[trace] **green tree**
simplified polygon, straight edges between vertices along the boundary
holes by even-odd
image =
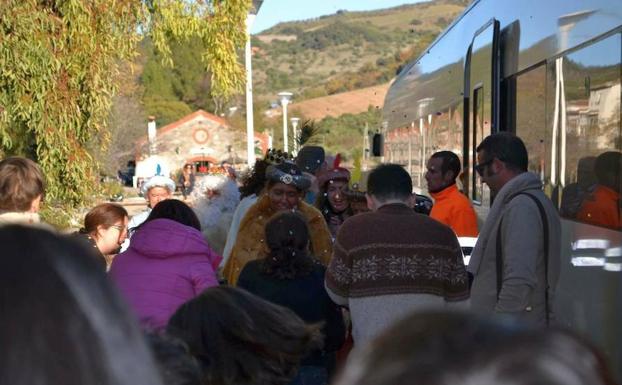
[[[87,148],[94,138],[101,137],[104,144],[108,142],[107,121],[117,85],[119,65],[135,56],[138,42],[145,36],[150,36],[163,61],[171,66],[175,65],[171,52],[171,42],[179,42],[194,38],[201,39],[206,49],[202,52],[202,62],[210,72],[212,93],[224,98],[240,90],[244,79],[243,69],[237,59],[237,50],[245,40],[244,23],[250,0],[212,0],[196,1],[174,0],[5,0],[0,3],[0,156],[16,154],[26,155],[38,161],[45,173],[48,183],[48,199],[76,206],[81,204],[94,189],[97,166]]]
[[[146,60],[140,80],[144,90],[141,98],[149,114],[156,117],[159,125],[164,125],[185,115],[172,114],[173,111],[181,112],[187,110],[193,111],[199,108],[219,115],[225,100],[221,97],[212,93],[211,76],[202,62],[202,53],[207,49],[201,39],[194,38],[181,42],[177,42],[171,45],[171,55],[175,61],[175,66],[171,68],[163,62],[162,55],[155,51],[152,44],[145,44]]]
[[[341,153],[347,158],[355,159],[363,154],[363,134],[366,124],[370,130],[378,128],[382,119],[381,110],[370,105],[367,111],[357,114],[344,114],[338,117],[326,117],[318,122],[317,126],[320,130],[320,136],[324,135],[324,146],[329,152],[336,153]]]

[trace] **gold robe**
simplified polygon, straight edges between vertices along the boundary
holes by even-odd
[[[268,195],[264,194],[248,211],[242,220],[239,229],[236,242],[232,250],[231,255],[223,269],[223,275],[230,285],[236,285],[239,274],[246,263],[253,260],[265,258],[269,251],[265,239],[265,225],[276,212],[272,209]],[[318,210],[301,200],[298,205],[298,212],[306,218],[309,229],[310,239],[311,255],[315,256],[324,266],[328,265],[332,252],[331,237],[324,218]]]

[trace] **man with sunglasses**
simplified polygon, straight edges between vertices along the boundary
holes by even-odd
[[[471,292],[471,306],[474,311],[484,314],[501,314],[511,315],[526,323],[545,326],[549,323],[555,289],[559,275],[560,257],[560,221],[555,207],[542,190],[542,183],[536,174],[528,172],[528,155],[523,140],[509,133],[496,133],[485,138],[476,149],[478,163],[473,167],[493,193],[494,200],[470,259],[468,271],[473,277]]]

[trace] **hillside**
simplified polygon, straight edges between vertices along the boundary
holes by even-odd
[[[368,12],[350,12],[340,11],[335,14],[305,21],[282,23],[252,37],[253,53],[254,125],[256,130],[274,133],[274,146],[279,147],[283,141],[279,108],[268,109],[275,106],[277,92],[288,90],[294,93],[291,116],[315,120],[319,130],[322,144],[330,151],[344,153],[347,157],[363,153],[361,136],[366,125],[371,130],[377,129],[381,119],[381,111],[389,83],[404,65],[419,55],[457,15],[463,11],[469,0],[435,0],[427,2]],[[124,128],[126,121],[138,122],[136,131],[144,132],[144,116],[155,115],[158,126],[166,125],[200,108],[227,118],[233,127],[244,130],[246,125],[244,93],[231,100],[223,100],[211,94],[210,75],[202,65],[200,54],[204,50],[203,41],[174,42],[171,47],[175,65],[172,69],[164,65],[161,57],[148,41],[143,42],[138,69],[139,86],[132,96],[133,103],[119,99],[113,120],[121,141],[127,133]],[[126,106],[134,107],[130,112]]]
[[[376,109],[381,109],[390,84],[385,82],[385,84],[327,96],[323,97],[315,98],[293,103],[290,108],[293,113],[303,116],[309,119],[320,120],[326,117],[337,117],[343,114],[358,114],[367,111],[370,106]]]
[[[375,11],[359,12],[340,11],[335,14],[311,20],[281,23],[253,37],[254,54],[253,63],[253,75],[255,95],[260,99],[274,99],[274,94],[286,89],[295,93],[298,100],[309,99],[386,83],[392,79],[403,65],[417,56],[464,8],[469,1],[463,0],[438,0]]]

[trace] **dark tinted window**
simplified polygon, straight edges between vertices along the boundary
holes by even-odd
[[[565,217],[587,223],[620,230],[622,225],[620,219],[621,168],[622,158],[620,140],[620,73],[621,41],[620,34],[616,34],[580,50],[573,52],[558,60],[556,66],[549,72],[550,76],[563,92],[559,94],[560,102],[559,112],[560,158],[559,162],[561,194],[560,213]]]

